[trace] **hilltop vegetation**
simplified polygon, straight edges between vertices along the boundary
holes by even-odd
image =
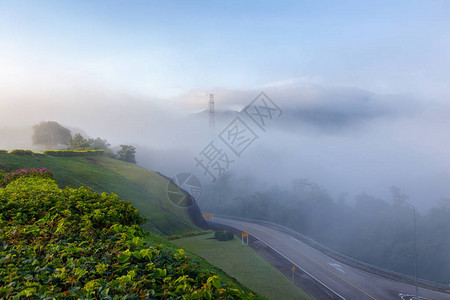
[[[33,145],[39,145],[54,150],[54,149],[79,150],[83,151],[90,150],[102,150],[106,152],[108,156],[127,162],[136,163],[135,157],[136,151],[136,147],[129,145],[120,145],[121,149],[114,153],[110,147],[112,145],[105,139],[98,137],[96,139],[84,137],[81,133],[76,133],[72,134],[70,130],[53,121],[42,121],[41,123],[37,124],[33,127],[33,134],[32,139]],[[65,156],[60,153],[59,152],[60,156]]]
[[[226,282],[196,259],[185,255],[184,251],[152,243],[152,235],[138,227],[146,221],[132,205],[120,200],[115,194],[97,193],[85,187],[60,189],[52,178],[51,172],[43,169],[23,170],[13,173],[1,174],[3,188],[0,189],[0,298],[16,298],[31,297],[43,299],[57,298],[82,299],[92,298],[103,299],[173,298],[194,299],[209,299],[213,298],[234,299],[246,299],[255,297],[250,293],[243,292],[234,285]]]

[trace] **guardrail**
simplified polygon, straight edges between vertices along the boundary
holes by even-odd
[[[415,285],[415,277],[397,272],[373,265],[357,259],[338,252],[302,234],[282,225],[267,221],[225,215],[215,214],[218,217],[220,217],[266,225],[274,227],[285,232],[294,237],[298,238],[303,242],[309,245],[319,251],[343,263],[347,264],[374,274],[378,275],[398,281],[410,284]],[[450,293],[450,288],[446,285],[419,278],[418,283],[420,287],[446,293]]]
[[[283,254],[262,240],[258,237],[251,233],[248,234],[269,248],[292,266],[294,266],[301,270],[305,274],[314,282],[319,286],[320,286],[320,290],[325,294],[323,295],[328,295],[326,299],[339,300],[337,299],[344,300],[346,299],[324,283],[318,279],[310,273]],[[219,225],[220,228],[225,228],[232,231],[236,234],[236,231],[240,233],[245,232],[244,230],[236,227],[223,224],[215,224],[215,226]],[[212,221],[209,222],[213,223]]]

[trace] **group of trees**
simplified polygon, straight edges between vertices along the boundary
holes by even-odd
[[[64,148],[70,150],[106,150],[111,156],[120,160],[132,163],[136,163],[135,157],[136,151],[136,147],[129,145],[120,145],[121,149],[114,154],[110,147],[111,146],[106,139],[98,137],[96,139],[83,137],[79,132],[72,136],[72,134],[70,130],[53,121],[49,121],[47,122],[42,122],[34,126],[33,129],[34,129],[32,139],[34,145],[40,145],[51,148],[49,149]]]
[[[70,150],[108,150],[111,145],[109,144],[107,140],[98,137],[95,139],[89,138],[87,139],[80,134],[81,133],[76,133],[73,137],[71,136],[69,137],[67,142],[69,151]]]
[[[264,191],[248,191],[244,180],[240,180],[231,175],[227,175],[218,180],[217,184],[205,187],[203,197],[209,201],[198,201],[203,210],[230,215],[271,221],[291,228],[339,252],[368,263],[409,275],[414,275],[414,241],[413,210],[401,201],[409,198],[398,188],[391,188],[392,198],[387,200],[376,198],[365,193],[358,195],[353,200],[347,199],[345,194],[340,195],[337,199],[333,199],[326,190],[315,184],[306,183],[294,190],[273,187]],[[444,200],[428,211],[418,211],[416,215],[417,232],[418,272],[419,277],[437,282],[448,284],[450,280],[450,240],[448,236],[450,229],[450,199]]]

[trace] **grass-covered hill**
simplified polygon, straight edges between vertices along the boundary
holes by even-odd
[[[210,299],[214,298],[229,299],[246,299],[254,297],[245,287],[232,283],[231,279],[199,258],[186,255],[184,251],[176,248],[154,235],[143,230],[140,225],[146,221],[131,204],[120,200],[114,193],[97,193],[87,188],[59,188],[48,169],[22,169],[11,172],[0,172],[0,299]]]
[[[58,186],[77,188],[81,186],[89,187],[98,192],[113,192],[118,195],[120,199],[131,202],[148,221],[143,227],[147,230],[165,235],[179,234],[199,230],[199,226],[205,225],[198,208],[194,206],[189,209],[178,207],[171,202],[167,195],[168,179],[157,173],[132,164],[113,159],[106,156],[68,157],[57,157],[39,154],[29,155],[19,155],[0,153],[0,169],[11,171],[23,168],[45,168],[52,171]]]

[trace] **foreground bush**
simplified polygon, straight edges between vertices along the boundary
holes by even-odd
[[[19,178],[28,177],[50,178],[51,180],[53,177],[53,175],[51,171],[46,169],[47,168],[36,169],[38,168],[33,168],[31,169],[22,169],[9,173],[0,170],[0,186],[4,187],[5,186],[11,182]]]
[[[217,298],[228,299],[251,298],[252,294],[248,295],[232,286],[223,284],[217,275],[204,269],[187,257],[182,249],[174,253],[161,245],[157,246],[148,244],[145,240],[146,233],[138,226],[145,221],[131,204],[119,200],[115,194],[98,194],[87,188],[60,190],[52,179],[35,176],[22,175],[10,182],[5,188],[0,189],[0,298],[17,298],[32,297],[38,299],[66,298],[71,299],[143,299],[147,298],[180,299],[206,299]]]

